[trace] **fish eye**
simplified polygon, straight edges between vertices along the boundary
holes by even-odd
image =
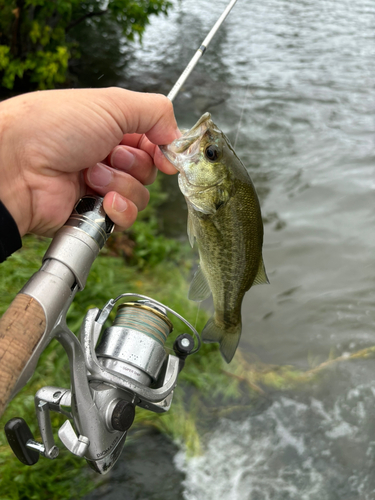
[[[207,159],[211,162],[213,162],[217,160],[220,154],[220,152],[219,148],[215,145],[209,145],[205,150],[205,155]]]

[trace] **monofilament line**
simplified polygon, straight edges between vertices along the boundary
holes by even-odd
[[[197,311],[195,323],[194,327],[197,328],[198,319],[201,303],[202,302],[198,302],[197,305]]]
[[[210,42],[229,13],[237,1],[238,0],[231,0],[211,30],[206,37],[181,75],[172,89],[167,96],[172,102],[185,82],[198,61],[204,53],[206,49]]]
[[[236,135],[233,147],[235,150],[236,146],[239,134],[243,116],[244,111],[247,100],[247,97],[249,88],[249,84],[247,84],[244,101],[242,106],[239,123],[238,126]]]

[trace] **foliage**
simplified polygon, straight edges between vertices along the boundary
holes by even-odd
[[[199,454],[202,448],[201,438],[203,429],[213,425],[221,416],[238,415],[241,410],[247,414],[259,410],[260,405],[268,404],[266,391],[289,389],[314,381],[320,371],[336,363],[344,361],[344,357],[331,360],[305,373],[292,367],[265,365],[238,352],[230,365],[226,365],[221,358],[216,344],[203,345],[199,353],[187,359],[185,368],[180,374],[171,409],[165,414],[160,415],[138,408],[131,436],[136,436],[138,430],[147,426],[158,429],[186,448],[188,455]],[[90,470],[83,459],[75,458],[56,440],[61,451],[59,457],[53,461],[41,458],[37,464],[31,468],[22,465],[15,459],[6,442],[3,427],[8,418],[20,416],[28,422],[36,439],[40,439],[36,421],[33,398],[38,389],[46,385],[69,387],[69,370],[67,357],[59,344],[53,341],[43,354],[32,379],[10,404],[0,423],[0,500],[21,500],[28,499],[49,500],[80,499],[102,479]],[[208,318],[204,311],[197,311],[197,305],[188,300],[186,273],[190,268],[181,258],[181,254],[175,256],[175,262],[160,260],[151,267],[140,267],[125,264],[123,259],[101,253],[93,264],[85,290],[77,294],[68,314],[68,326],[77,333],[84,315],[89,308],[102,306],[107,300],[124,292],[136,292],[151,296],[177,311],[201,331]],[[4,312],[13,298],[33,273],[38,270],[49,241],[41,238],[25,237],[23,248],[1,265],[0,282],[0,315]],[[186,327],[177,320],[173,320],[175,329],[168,344],[169,351],[176,336],[187,331]],[[373,357],[375,349],[371,348],[351,356],[352,359]],[[65,417],[52,413],[52,425],[55,430],[62,425]],[[143,215],[143,225],[154,214],[151,209]]]
[[[202,429],[209,422],[236,409],[242,409],[247,412],[252,411],[263,393],[257,384],[281,387],[296,375],[289,369],[282,371],[272,366],[272,372],[264,366],[260,373],[238,353],[229,368],[222,360],[216,344],[202,345],[200,352],[187,359],[185,369],[180,373],[178,386],[174,392],[174,401],[169,412],[160,415],[138,408],[131,435],[136,437],[138,430],[147,426],[157,429],[184,446],[190,455],[200,454]],[[197,309],[197,305],[187,299],[188,286],[186,276],[191,270],[191,262],[187,261],[177,244],[157,234],[155,207],[162,203],[164,197],[157,182],[152,188],[151,203],[141,215],[138,227],[134,226],[133,233],[139,253],[134,252],[133,264],[125,263],[123,258],[113,257],[109,251],[101,253],[92,266],[85,290],[77,294],[68,312],[67,322],[72,331],[77,333],[87,310],[93,307],[102,307],[108,300],[124,292],[134,292],[150,296],[174,309],[201,331],[208,318],[205,311]],[[40,440],[34,408],[34,395],[43,386],[69,387],[69,369],[67,357],[62,348],[56,341],[52,341],[42,355],[32,379],[10,404],[0,422],[0,500],[23,500],[29,499],[48,500],[79,499],[93,489],[101,478],[91,471],[84,460],[72,456],[58,440],[56,431],[66,418],[52,412],[52,424],[60,455],[54,462],[43,458],[33,467],[25,467],[16,460],[7,444],[3,428],[7,420],[15,416],[23,417],[28,423],[36,439]],[[4,312],[12,300],[32,274],[38,270],[49,242],[46,238],[24,237],[23,248],[1,265],[0,282],[0,315]],[[186,332],[186,326],[177,319],[173,319],[174,331],[167,343],[167,349],[171,352],[174,339],[180,334]],[[153,234],[158,243],[148,257],[144,254],[146,234]],[[171,245],[174,249],[172,254],[162,246]]]
[[[85,290],[77,294],[68,314],[67,322],[72,331],[78,332],[82,319],[89,308],[96,306],[101,307],[108,299],[126,291],[132,291],[151,296],[174,309],[201,330],[207,319],[206,315],[202,310],[197,319],[197,306],[187,299],[186,273],[190,268],[177,250],[177,242],[174,252],[174,261],[164,259],[162,255],[169,255],[167,251],[162,251],[163,241],[168,245],[168,240],[156,234],[155,221],[155,207],[164,201],[157,182],[152,189],[151,203],[140,217],[140,226],[133,229],[134,237],[141,240],[140,249],[143,245],[141,235],[154,233],[159,242],[154,248],[156,254],[149,257],[154,266],[144,266],[147,259],[143,253],[142,258],[134,257],[135,265],[123,264],[125,260],[102,253],[93,264]],[[37,464],[31,468],[21,465],[12,454],[7,444],[3,429],[0,433],[0,499],[14,500],[37,498],[41,500],[54,499],[80,498],[96,485],[95,479],[84,460],[72,457],[57,440],[61,455],[54,462],[41,458]],[[228,386],[232,387],[232,394],[237,383],[235,379],[227,381],[221,372],[222,362],[216,346],[204,346],[202,352],[210,354],[208,370],[204,368],[204,356],[197,355],[187,360],[187,369],[180,374],[181,385],[175,395],[175,403],[166,415],[159,415],[143,410],[138,410],[133,430],[145,425],[156,428],[183,443],[191,453],[200,453],[200,443],[196,417],[200,402],[189,399],[184,387],[197,387],[211,398],[214,393],[215,379],[229,393]],[[59,344],[53,341],[44,352],[30,382],[10,404],[0,422],[1,430],[9,418],[20,416],[28,422],[36,439],[40,439],[33,406],[33,397],[37,390],[46,385],[69,387],[69,382],[67,357]],[[4,312],[11,301],[32,274],[38,270],[49,242],[46,238],[24,237],[24,247],[1,265],[0,284],[0,315]],[[180,333],[186,332],[186,327],[181,321],[175,319],[173,337],[168,345],[168,350],[172,348],[173,339]],[[64,417],[53,413],[53,429],[62,425]]]
[[[115,258],[104,252],[96,259],[91,270],[85,290],[77,294],[68,312],[67,322],[72,331],[77,333],[85,314],[89,308],[103,306],[109,298],[115,297],[121,293],[132,291],[149,295],[175,308],[191,321],[195,316],[195,305],[188,301],[186,296],[187,286],[185,278],[178,270],[176,263],[180,263],[180,267],[185,271],[189,268],[181,262],[177,249],[177,243],[171,243],[165,238],[157,234],[157,227],[155,209],[165,199],[158,182],[151,188],[152,193],[150,205],[140,216],[139,227],[132,229],[141,256],[133,255],[133,265],[126,264],[122,258]],[[52,461],[41,458],[37,464],[31,468],[21,465],[13,455],[6,441],[3,429],[6,420],[18,415],[27,421],[36,439],[40,439],[36,421],[34,406],[34,395],[42,387],[46,385],[69,387],[69,369],[67,357],[62,348],[56,341],[52,341],[42,355],[32,379],[10,404],[0,422],[0,500],[16,500],[37,498],[41,500],[80,498],[93,488],[98,477],[93,475],[85,461],[72,456],[56,439],[61,452],[57,460]],[[14,254],[1,266],[0,281],[0,315],[4,313],[9,304],[25,283],[40,267],[43,256],[49,244],[49,239],[26,236],[23,242],[23,248]],[[183,436],[194,451],[199,446],[198,435],[192,432],[195,427],[193,413],[184,411],[181,397],[176,407],[177,420],[170,417],[162,423],[160,416],[144,411],[137,412],[136,428],[145,424],[159,429],[174,437]],[[146,239],[144,235],[153,234],[155,239],[149,259],[153,266],[145,266],[147,257],[142,249]],[[175,262],[165,262],[163,257],[171,255],[167,249],[162,250],[163,244],[174,247]],[[60,427],[64,420],[63,416],[52,413],[54,430]],[[184,327],[176,321],[174,335],[184,332]]]
[[[161,192],[160,175],[151,186],[147,186],[150,192],[150,201],[146,209],[138,214],[137,220],[132,227],[127,233],[129,239],[134,241],[134,245],[129,252],[125,252],[124,256],[128,264],[142,268],[151,268],[158,264],[167,260],[172,261],[181,260],[181,252],[184,252],[185,248],[180,242],[160,234],[159,222],[156,210],[166,199],[168,194]],[[109,250],[112,250],[112,246],[109,242]]]
[[[137,37],[141,38],[151,15],[166,14],[171,4],[168,0],[85,0],[0,0],[0,73],[1,85],[9,90],[20,86],[43,89],[52,88],[65,82],[69,59],[78,53],[78,45],[72,37],[67,42],[67,35],[73,28],[77,33],[77,27],[87,24],[95,25],[101,22],[101,18],[108,17],[117,25],[121,27],[122,36],[127,40],[132,41]]]
[[[56,341],[52,341],[41,357],[36,371],[31,380],[16,398],[12,401],[0,422],[0,500],[36,499],[40,500],[80,498],[95,486],[93,475],[84,460],[73,457],[56,439],[61,451],[58,459],[52,461],[41,458],[37,464],[31,468],[21,465],[15,458],[6,442],[3,428],[6,421],[15,416],[20,416],[27,421],[36,439],[40,439],[36,421],[33,398],[37,390],[46,385],[69,387],[69,369],[67,357],[62,348]],[[168,294],[181,295],[180,314],[185,300],[186,290],[183,277],[177,272],[175,265],[159,264],[153,272],[147,271],[140,273],[138,268],[125,265],[122,259],[105,256],[99,256],[92,267],[85,290],[77,294],[68,314],[67,322],[74,332],[78,332],[80,325],[87,310],[95,306],[101,307],[110,298],[129,291],[148,293],[157,299],[168,301]],[[4,312],[15,295],[35,271],[39,269],[42,258],[49,243],[46,239],[25,237],[23,248],[12,256],[1,266],[0,283],[0,315]],[[57,414],[53,414],[53,429],[62,425],[65,418]],[[177,283],[177,288],[172,286]]]
[[[37,369],[31,381],[23,391],[12,401],[0,422],[0,498],[5,500],[46,498],[51,499],[78,498],[77,492],[84,494],[87,490],[87,483],[79,472],[83,465],[80,460],[63,452],[59,460],[52,462],[41,459],[33,468],[20,465],[13,456],[6,442],[3,428],[6,421],[15,416],[20,416],[26,420],[35,436],[38,437],[36,421],[34,414],[34,401],[33,396],[37,390],[47,384],[54,383],[59,386],[69,386],[68,368],[67,357],[63,355],[62,347],[53,342],[42,355]],[[49,241],[28,237],[24,241],[24,248],[15,254],[2,265],[0,283],[0,315],[4,312],[8,304],[30,276],[39,269],[42,257]],[[63,424],[59,415],[53,417],[53,425]]]

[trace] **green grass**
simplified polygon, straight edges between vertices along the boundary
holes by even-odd
[[[142,293],[167,304],[191,321],[195,320],[196,306],[187,300],[187,288],[186,277],[190,264],[184,256],[184,250],[180,243],[166,238],[159,234],[155,208],[164,201],[165,197],[158,182],[150,187],[151,203],[140,215],[129,233],[136,244],[129,254],[128,247],[132,242],[125,236],[113,236],[116,245],[109,244],[93,264],[85,289],[77,294],[68,312],[67,322],[72,331],[77,333],[86,312],[93,307],[102,307],[108,300],[126,292]],[[100,477],[91,472],[85,461],[70,454],[58,440],[56,431],[65,419],[60,415],[52,413],[52,424],[55,431],[55,438],[60,450],[59,457],[54,462],[41,457],[34,467],[23,466],[14,456],[7,444],[3,428],[7,420],[15,416],[25,418],[36,438],[40,440],[34,408],[34,395],[42,387],[48,385],[70,387],[68,358],[60,344],[53,340],[42,355],[32,378],[26,386],[10,403],[0,422],[0,500],[40,499],[78,499],[94,487]],[[16,295],[31,276],[40,268],[43,256],[51,241],[29,236],[24,238],[22,249],[10,257],[0,268],[0,315],[2,315]],[[181,392],[173,414],[179,414],[180,426],[172,426],[173,418],[169,417],[163,423],[163,417],[146,411],[138,410],[134,429],[147,425],[155,427],[175,438],[192,435],[188,428],[195,428],[188,413],[183,408],[183,396]],[[174,336],[186,330],[183,324],[176,320]],[[191,448],[196,450],[197,445],[192,443]]]
[[[23,466],[13,455],[7,443],[3,429],[6,421],[15,416],[20,416],[27,421],[36,439],[40,439],[34,408],[34,396],[38,389],[46,385],[69,387],[69,368],[67,356],[57,341],[52,341],[42,355],[32,378],[24,389],[11,402],[0,422],[0,500],[36,499],[43,500],[80,498],[96,485],[92,474],[84,460],[74,457],[62,446],[57,437],[57,430],[65,418],[52,412],[52,423],[55,430],[55,438],[60,448],[60,455],[54,462],[41,457],[34,467]],[[128,265],[123,258],[101,255],[95,261],[89,276],[85,290],[77,294],[69,311],[67,321],[72,331],[77,332],[85,314],[92,307],[102,307],[107,300],[125,292],[134,292],[149,295],[174,309],[194,324],[197,314],[197,306],[187,299],[188,282],[186,278],[190,265],[177,251],[174,260],[164,261],[156,258],[151,267]],[[200,447],[196,419],[199,403],[186,396],[191,387],[208,397],[217,392],[216,383],[222,384],[224,377],[221,372],[222,362],[216,346],[204,346],[200,353],[187,360],[185,370],[181,373],[179,386],[175,391],[175,400],[169,413],[160,415],[138,409],[134,430],[146,426],[154,427],[185,444],[191,453],[199,453]],[[4,313],[11,301],[34,272],[38,270],[49,241],[31,236],[24,238],[23,248],[1,265],[0,286],[0,314]],[[170,345],[178,334],[187,331],[184,324],[171,318],[175,326]],[[206,313],[200,311],[197,327],[200,331],[207,320]],[[229,393],[228,380],[223,385]]]
[[[187,299],[188,280],[193,258],[192,250],[159,234],[155,208],[164,198],[157,183],[151,187],[151,203],[131,229],[131,235],[137,244],[129,251],[129,239],[123,236],[115,237],[116,245],[109,243],[93,264],[85,289],[77,294],[68,312],[67,322],[72,332],[77,333],[87,311],[93,307],[102,307],[108,300],[126,292],[139,293],[150,296],[175,310],[194,325],[200,333],[209,317],[201,308],[197,317],[197,305]],[[90,470],[85,460],[73,456],[67,451],[57,437],[57,430],[66,419],[62,415],[51,413],[56,443],[60,449],[59,457],[52,461],[41,457],[34,467],[23,466],[14,456],[7,444],[3,428],[7,420],[15,416],[23,417],[29,425],[36,439],[40,440],[34,408],[34,395],[42,387],[47,385],[70,387],[68,358],[60,344],[53,340],[42,355],[32,378],[26,386],[10,403],[0,422],[0,500],[24,500],[28,499],[49,500],[79,499],[96,486],[102,478]],[[171,409],[165,414],[160,415],[138,408],[134,425],[128,440],[136,439],[137,433],[148,426],[156,428],[185,447],[189,455],[199,454],[201,450],[201,428],[213,412],[220,416],[237,404],[249,405],[255,392],[236,371],[236,363],[231,364],[233,375],[227,373],[228,366],[223,362],[216,345],[202,345],[200,352],[188,358],[179,379]],[[0,315],[4,313],[11,302],[30,277],[40,268],[43,256],[49,244],[49,240],[29,236],[24,238],[23,247],[0,266]],[[175,329],[166,345],[170,352],[174,339],[181,333],[187,333],[186,325],[171,316]]]
[[[171,409],[165,414],[161,415],[137,408],[135,421],[128,440],[136,439],[138,432],[147,427],[155,428],[183,446],[189,455],[200,454],[202,447],[201,439],[206,427],[212,424],[212,418],[252,411],[266,395],[265,390],[283,390],[313,381],[319,368],[305,374],[292,367],[267,366],[239,351],[229,366],[223,362],[216,344],[202,345],[200,352],[186,359],[185,369],[180,374]],[[3,428],[7,420],[15,416],[23,417],[28,423],[36,439],[40,440],[34,408],[34,395],[42,387],[48,385],[70,387],[68,358],[59,343],[53,340],[42,355],[32,378],[26,386],[11,402],[0,422],[0,500],[24,500],[28,499],[49,500],[80,499],[101,481],[101,477],[91,471],[84,460],[71,455],[57,439],[57,430],[66,418],[51,412],[56,442],[60,449],[60,456],[54,462],[41,457],[34,467],[24,466],[15,458],[7,444]],[[174,309],[201,331],[208,318],[206,312],[201,309],[197,317],[197,305],[187,299],[188,277],[191,267],[192,254],[175,242],[164,245],[166,238],[160,236],[149,265],[145,266],[144,255],[129,257],[112,257],[109,250],[102,253],[93,264],[85,290],[77,294],[68,313],[67,322],[72,331],[77,333],[86,312],[93,307],[102,307],[108,300],[126,292],[134,292],[150,296]],[[15,296],[33,273],[38,270],[49,241],[33,237],[25,237],[23,248],[0,266],[0,315],[4,312]],[[171,316],[175,329],[167,343],[169,351],[176,336],[187,331],[186,325]],[[142,234],[145,221],[132,230],[136,239]],[[146,231],[155,231],[151,223]]]

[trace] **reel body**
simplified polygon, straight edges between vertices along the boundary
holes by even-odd
[[[165,342],[174,328],[162,305],[142,296],[143,300],[136,302],[126,302],[119,306],[114,323],[101,333],[102,327],[117,299],[110,301],[103,310],[90,309],[84,319],[80,333],[80,341],[69,329],[60,327],[56,329],[55,337],[63,346],[69,358],[71,377],[71,388],[45,387],[39,390],[35,396],[35,406],[42,442],[35,441],[25,421],[16,417],[6,424],[5,429],[9,444],[20,461],[27,465],[34,465],[41,455],[52,460],[58,456],[59,451],[55,443],[51,424],[50,411],[61,413],[68,418],[58,431],[59,438],[70,452],[86,459],[91,468],[102,475],[110,470],[120,456],[127,433],[134,420],[136,405],[157,413],[167,412],[171,405],[178,375],[183,366],[184,358],[194,350],[194,339],[188,334],[181,335],[175,343],[175,355],[166,353]],[[184,340],[182,347],[180,338]],[[129,297],[133,294],[123,294]]]
[[[26,422],[18,417],[12,419],[4,426],[8,441],[18,459],[26,465],[32,465],[38,461],[40,455],[50,459],[57,458],[59,451],[54,440],[49,411],[54,411],[65,415],[67,419],[58,432],[59,439],[71,453],[85,458],[90,466],[99,473],[104,474],[113,467],[121,453],[127,432],[134,420],[136,405],[159,414],[170,409],[178,375],[184,365],[186,357],[199,349],[201,341],[197,332],[184,318],[166,306],[150,298],[136,294],[126,293],[108,301],[103,309],[95,308],[89,310],[83,320],[79,339],[70,331],[66,323],[66,314],[77,292],[83,289],[92,264],[113,229],[113,225],[104,212],[101,197],[87,196],[78,202],[70,218],[55,236],[44,257],[42,267],[28,282],[20,292],[40,304],[45,314],[45,330],[13,389],[12,397],[24,386],[34,371],[40,355],[52,338],[56,338],[63,346],[69,359],[71,388],[45,387],[39,390],[35,396],[35,406],[42,442],[36,442]],[[183,321],[195,338],[187,334],[179,336],[174,343],[174,354],[167,354],[165,343],[174,327],[167,315],[168,311]],[[125,302],[118,307],[116,318],[112,324],[102,332],[104,324],[115,305],[121,298]]]

